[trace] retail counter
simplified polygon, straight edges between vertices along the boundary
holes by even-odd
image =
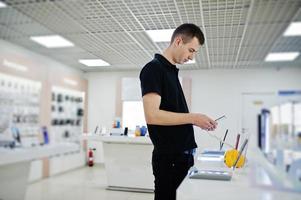
[[[138,137],[116,136],[108,136],[88,135],[84,135],[82,138],[89,141],[98,141],[103,143],[104,161],[106,172],[108,184],[108,189],[117,190],[139,191],[144,192],[153,192],[154,188],[154,179],[152,173],[151,162],[151,158],[153,147],[150,138],[146,137]]]
[[[235,170],[232,179],[229,181],[214,180],[196,179],[191,179],[187,176],[184,180],[180,186],[177,191],[177,200],[197,200],[202,199],[223,200],[227,199],[236,200],[242,200],[240,199],[249,200],[300,200],[301,194],[297,192],[294,192],[283,189],[276,188],[274,181],[277,181],[278,177],[271,178],[269,171],[268,173],[266,167],[262,166],[262,164],[264,165],[262,158],[258,159],[260,152],[256,151],[254,152],[250,152],[248,158],[248,164],[244,168]],[[203,164],[196,160],[196,166],[203,166]],[[279,180],[279,182],[286,182],[285,178],[284,180]]]
[[[46,157],[58,155],[75,151],[79,151],[79,146],[75,144],[70,144],[68,143],[66,144],[47,145],[42,147],[25,148],[21,148],[11,149],[0,148],[0,199],[7,200],[20,200],[24,199],[27,185],[30,168],[30,164],[32,160],[40,159]]]

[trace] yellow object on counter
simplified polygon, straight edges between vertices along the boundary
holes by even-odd
[[[229,168],[233,167],[233,166],[235,163],[238,157],[239,153],[239,151],[235,149],[233,149],[226,151],[226,152],[224,156],[224,162]],[[238,162],[236,166],[236,168],[239,168],[243,166],[245,162],[245,157],[242,155],[241,155]]]
[[[134,132],[136,137],[141,136],[140,126],[136,126],[135,132]]]

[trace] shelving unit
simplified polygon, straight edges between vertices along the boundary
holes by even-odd
[[[29,80],[3,74],[0,73],[0,140],[1,146],[9,145],[9,141],[14,142],[21,142],[23,147],[36,146],[43,142],[39,134],[40,132],[39,116],[40,112],[40,99],[41,83],[36,81]],[[10,145],[14,145],[12,142]]]
[[[63,88],[59,87],[52,87],[51,115],[51,131],[54,142],[73,142],[79,144],[79,137],[83,131],[83,126],[84,104],[84,99],[85,93],[73,90]]]
[[[54,86],[50,88],[42,82],[11,75],[0,73],[0,141],[1,159],[7,156],[11,156],[15,157],[18,153],[23,155],[26,159],[28,153],[36,155],[45,150],[56,145],[64,145],[73,144],[77,150],[72,150],[61,153],[54,153],[44,157],[39,156],[34,158],[28,158],[25,165],[29,168],[26,174],[26,181],[35,181],[79,167],[84,166],[86,154],[82,147],[83,145],[79,138],[80,135],[83,131],[84,107],[84,103],[85,92]],[[42,101],[47,102],[49,110],[42,110]],[[54,122],[55,119],[59,123],[49,127],[45,126]],[[42,125],[46,127],[46,136],[41,129]],[[62,101],[55,101],[60,97]],[[13,162],[8,165],[14,165]],[[45,136],[48,137],[46,142]]]

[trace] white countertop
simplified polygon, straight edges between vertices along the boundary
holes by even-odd
[[[250,177],[248,177],[248,170],[243,170],[234,174],[231,181],[221,181],[196,179],[192,179],[186,178],[179,188],[177,192],[177,200],[197,200],[201,199],[220,200],[230,199],[233,200],[296,200],[300,200],[300,193],[284,191],[277,190],[267,187],[262,187],[259,185],[255,185],[250,181]]]
[[[152,143],[149,137],[145,137],[141,136],[137,137],[121,136],[104,136],[93,134],[83,134],[81,137],[81,139],[85,140],[100,141],[107,143],[117,143],[134,144],[141,144],[152,145]]]
[[[0,165],[12,164],[12,163],[28,161],[56,155],[61,154],[67,153],[79,150],[79,145],[72,143],[63,143],[61,144],[57,144],[40,146],[36,147],[26,148],[13,148],[15,149],[0,148]]]
[[[271,186],[271,180],[269,176],[265,170],[259,165],[254,162],[254,157],[249,159],[249,164],[244,168],[235,170],[231,181],[208,180],[202,179],[191,179],[186,177],[180,186],[177,191],[177,200],[200,200],[198,199],[223,200],[227,199],[236,200],[242,200],[240,199],[249,200],[301,200],[301,194],[296,192],[291,192],[287,190],[277,190]]]

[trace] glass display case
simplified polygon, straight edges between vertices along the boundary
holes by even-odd
[[[259,135],[261,139],[261,149],[270,163],[275,167],[274,171],[277,171],[276,176],[281,180],[285,180],[289,182],[289,185],[283,185],[284,189],[287,189],[297,191],[301,191],[301,121],[301,102],[297,101],[288,101],[274,106],[269,109],[263,109],[260,115],[260,123]]]

